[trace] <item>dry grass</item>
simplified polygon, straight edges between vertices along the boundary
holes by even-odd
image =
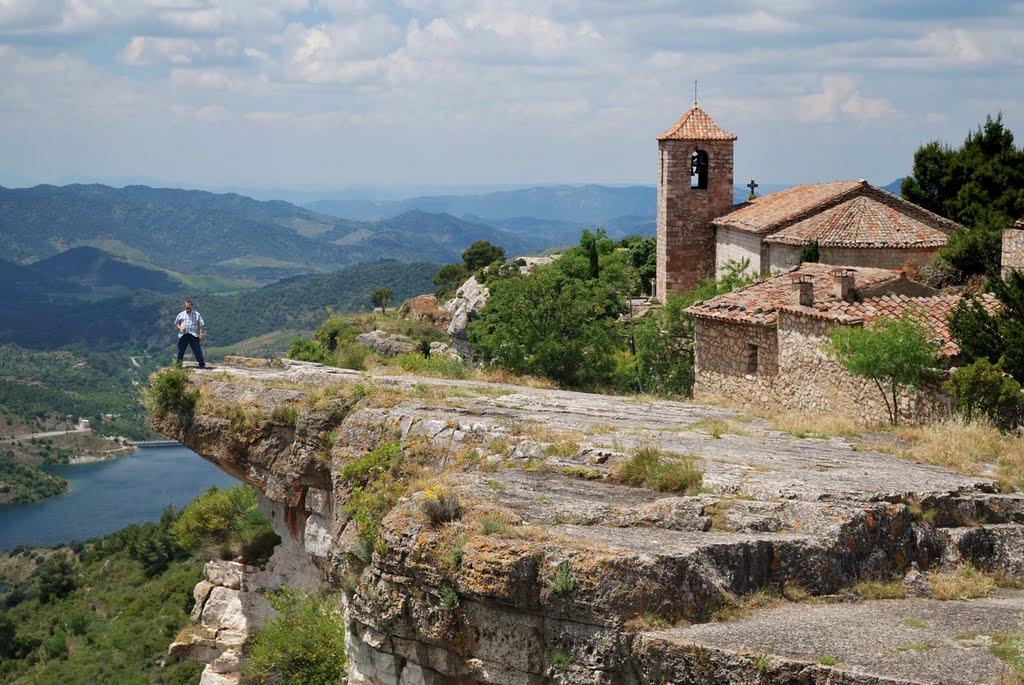
[[[791,411],[777,411],[746,405],[730,397],[713,396],[701,399],[701,403],[717,406],[737,411],[739,415],[730,420],[739,423],[749,422],[754,417],[768,420],[774,430],[785,432],[801,438],[810,437],[822,438],[833,437],[857,437],[865,430],[866,426],[850,417],[831,414],[815,414]]]
[[[851,588],[854,593],[863,599],[877,600],[886,599],[904,599],[907,595],[907,590],[901,581],[886,582],[878,581],[862,581]]]
[[[915,461],[946,467],[970,475],[981,475],[985,473],[984,465],[994,465],[998,470],[998,479],[1003,489],[1024,488],[1024,435],[1002,433],[988,422],[982,421],[967,422],[961,419],[954,419],[946,422],[917,427],[903,427],[897,433],[899,437],[912,445],[907,448],[876,446],[884,450]]]
[[[499,368],[493,367],[475,369],[469,377],[473,380],[488,382],[522,386],[541,389],[556,389],[558,386],[549,380],[543,378],[531,376],[520,376]]]
[[[928,579],[928,583],[931,597],[940,600],[958,600],[978,598],[986,596],[995,590],[997,586],[996,581],[990,576],[970,567],[964,566],[952,572],[942,572],[931,575]]]
[[[727,434],[742,436],[750,435],[749,432],[739,427],[736,421],[718,418],[703,418],[687,426],[688,430],[703,432],[708,434],[715,439],[719,439],[722,435]]]
[[[777,590],[773,588],[763,588],[738,598],[730,596],[726,597],[727,603],[711,614],[709,620],[713,622],[725,622],[737,620],[747,617],[756,610],[770,609],[786,603],[787,599]]]
[[[813,414],[793,412],[782,413],[772,414],[765,416],[771,423],[773,429],[791,434],[800,438],[856,437],[860,435],[865,427],[850,417],[833,414]]]

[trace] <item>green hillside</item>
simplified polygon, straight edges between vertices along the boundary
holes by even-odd
[[[340,266],[382,259],[452,262],[471,243],[482,238],[505,246],[511,254],[547,247],[544,237],[522,240],[517,234],[480,223],[467,222],[449,215],[413,211],[386,220],[359,222],[326,215],[280,201],[259,201],[239,195],[131,186],[119,189],[101,185],[71,185],[60,187],[43,185],[24,189],[0,188],[0,246],[5,260],[23,265],[53,257],[73,248],[94,248],[141,267],[166,269],[181,274],[204,274],[266,282],[293,275],[336,269]]]

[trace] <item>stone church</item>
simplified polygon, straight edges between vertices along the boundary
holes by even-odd
[[[729,260],[749,260],[751,271],[763,276],[797,267],[802,248],[817,241],[821,263],[889,269],[899,269],[910,260],[923,265],[946,241],[957,224],[859,179],[798,186],[733,205],[734,172],[733,147],[738,136],[721,128],[705,111],[695,105],[659,138],[656,298],[663,300],[669,293],[689,291],[699,280],[715,277]]]

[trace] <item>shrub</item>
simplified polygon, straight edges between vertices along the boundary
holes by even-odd
[[[275,422],[294,427],[297,423],[298,415],[295,407],[285,406],[280,407],[276,407],[272,412],[271,417]]]
[[[449,612],[453,611],[459,607],[461,602],[460,598],[455,589],[448,585],[443,585],[439,591],[439,605],[442,610]]]
[[[392,359],[388,364],[419,375],[460,380],[468,378],[470,372],[462,360],[446,355],[441,355],[433,357],[426,357],[418,352],[407,352]]]
[[[144,392],[146,403],[152,415],[161,419],[169,414],[189,419],[194,413],[199,397],[199,390],[190,386],[188,371],[183,368],[167,368],[156,372],[150,376],[148,389]]]
[[[53,600],[61,599],[67,596],[77,588],[77,573],[75,568],[65,555],[61,554],[52,557],[42,564],[39,571],[38,582],[39,600],[41,604],[46,604]]]
[[[281,539],[274,533],[270,524],[258,508],[255,490],[244,484],[225,489],[212,488],[189,504],[171,527],[171,534],[177,543],[187,550],[212,549],[219,547],[250,560],[264,556]]]
[[[433,527],[460,519],[463,514],[463,507],[456,493],[446,488],[436,487],[430,487],[425,490],[421,503],[421,508]]]
[[[556,572],[552,578],[549,586],[552,592],[556,594],[568,594],[575,588],[575,579],[572,573],[571,565],[569,561],[563,561],[558,566]]]
[[[613,478],[628,484],[646,487],[663,492],[672,492],[689,495],[697,494],[703,484],[703,472],[695,464],[694,457],[688,456],[677,459],[664,459],[659,449],[649,446],[640,446],[631,457],[617,465],[613,472]]]
[[[993,365],[987,358],[982,357],[967,366],[956,369],[944,385],[944,389],[956,398],[958,409],[969,422],[977,415],[984,415],[995,424],[1003,428],[1011,428],[1019,424],[1024,407],[1024,394],[1019,383],[1003,371],[1002,360]]]
[[[330,596],[324,597],[302,593],[292,589],[284,589],[270,594],[268,600],[279,615],[253,632],[245,646],[249,657],[244,670],[243,682],[248,684],[299,683],[306,685],[333,685],[343,681],[345,673],[345,628],[343,615],[337,604]]]
[[[571,664],[571,657],[567,652],[561,649],[555,649],[550,652],[549,659],[550,665],[553,670],[559,673],[564,674],[569,668]]]
[[[332,364],[334,360],[333,353],[314,340],[302,339],[296,338],[291,341],[286,357],[290,359],[326,364]]]

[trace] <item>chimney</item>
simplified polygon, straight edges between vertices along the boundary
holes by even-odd
[[[831,273],[834,279],[833,288],[831,294],[835,298],[846,301],[853,301],[856,294],[855,282],[854,277],[857,270],[849,268],[836,268]]]
[[[814,305],[814,289],[813,280],[810,274],[803,274],[798,272],[792,276],[792,282],[794,286],[794,304],[810,307]]]

